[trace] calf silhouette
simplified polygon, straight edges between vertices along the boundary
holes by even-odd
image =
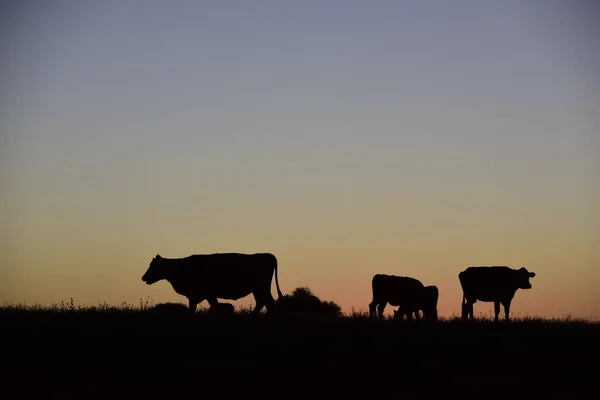
[[[269,253],[246,254],[236,253],[219,253],[194,255],[183,258],[163,258],[158,254],[152,260],[142,279],[148,286],[165,278],[177,293],[187,297],[189,301],[189,309],[194,312],[198,304],[206,299],[212,307],[218,304],[217,298],[235,300],[253,294],[256,304],[252,314],[257,314],[266,306],[268,314],[274,306],[275,301],[271,293],[272,278],[274,273],[278,296],[282,297],[278,282],[276,257]]]
[[[418,311],[418,297],[424,286],[419,280],[409,277],[403,277],[391,275],[377,274],[372,278],[372,283],[373,301],[369,304],[370,316],[371,319],[375,319],[376,311],[379,319],[383,319],[383,312],[388,302],[393,306],[399,306],[409,315],[409,319],[412,319],[412,313],[416,310]]]
[[[394,319],[402,320],[406,314],[406,318],[410,320],[412,317],[412,313],[414,312],[416,320],[419,320],[419,310],[423,310],[423,316],[426,321],[435,321],[438,319],[437,310],[437,306],[439,295],[439,289],[435,286],[426,286],[421,289],[417,296],[416,303],[416,309],[412,312],[407,312],[402,306],[396,311],[394,311]]]
[[[536,273],[528,271],[524,266],[518,270],[503,266],[484,266],[474,267],[472,266],[459,273],[459,280],[463,291],[462,314],[463,321],[469,318],[474,321],[473,310],[473,304],[478,301],[489,302],[494,302],[495,321],[497,322],[500,310],[500,303],[504,308],[506,321],[509,321],[509,313],[512,300],[515,294],[518,289],[530,289],[532,286],[529,279],[535,277]]]

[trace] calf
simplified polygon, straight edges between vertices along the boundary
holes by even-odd
[[[409,311],[401,307],[396,311],[394,311],[394,319],[398,319],[402,320],[406,314],[408,320],[412,319],[412,313],[414,312],[416,320],[419,320],[419,310],[423,310],[423,316],[426,321],[436,321],[438,317],[437,312],[437,306],[439,295],[439,289],[435,286],[425,286],[420,292],[416,301],[416,309],[412,311]]]
[[[375,319],[376,310],[379,319],[383,319],[383,312],[388,302],[393,306],[399,306],[411,313],[415,310],[418,310],[418,295],[424,286],[419,280],[409,277],[403,277],[391,275],[377,274],[372,278],[372,283],[373,301],[369,304],[370,316],[371,319]]]

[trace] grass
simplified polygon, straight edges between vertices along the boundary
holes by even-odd
[[[138,305],[124,302],[118,305],[110,305],[106,303],[102,303],[95,306],[84,306],[75,304],[72,297],[68,301],[59,303],[27,305],[19,303],[15,304],[6,302],[0,309],[0,315],[4,318],[13,315],[55,315],[67,313],[71,314],[96,314],[100,313],[111,314],[141,315],[152,311],[161,306],[167,305],[174,309],[187,310],[187,305],[180,303],[164,303],[156,305],[149,299],[140,299]],[[558,325],[600,326],[600,321],[594,318],[575,317],[570,314],[558,317],[543,317],[518,314],[511,314],[511,325],[531,325],[535,324]],[[357,310],[353,308],[348,312],[344,313],[342,317],[333,319],[339,322],[355,320],[369,320],[369,312],[365,309]],[[236,307],[234,318],[244,318],[250,316],[253,306]],[[439,324],[463,323],[459,315],[454,314],[448,317],[444,316],[439,316]],[[493,323],[493,315],[489,314],[479,313],[474,323]],[[199,317],[207,314],[208,308],[200,305],[195,314]],[[383,320],[392,321],[392,315],[386,315]],[[504,323],[502,312],[500,318],[500,323]],[[264,309],[261,314],[265,314]]]
[[[202,307],[193,315],[182,305],[156,306],[147,300],[136,304],[78,306],[71,300],[59,304],[43,305],[6,304],[0,308],[0,343],[4,344],[0,374],[6,383],[2,391],[20,390],[19,397],[98,398],[108,396],[112,398],[172,398],[193,392],[195,397],[221,398],[248,397],[360,398],[386,396],[409,398],[530,398],[593,398],[600,393],[595,382],[595,364],[600,358],[600,325],[597,321],[565,316],[551,319],[515,315],[510,323],[495,323],[484,314],[476,322],[465,322],[456,316],[442,317],[437,323],[385,321],[370,321],[366,310],[353,310],[337,318],[321,318],[314,316],[251,317],[249,307],[239,309],[230,317],[213,317]]]

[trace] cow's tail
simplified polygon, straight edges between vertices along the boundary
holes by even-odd
[[[463,271],[458,274],[458,275],[462,291],[463,291],[463,294],[462,305],[466,304],[465,288],[464,281],[464,271]]]
[[[274,266],[275,272],[275,279],[278,296],[278,299],[282,299],[283,295],[280,289],[278,281],[278,265],[276,257],[275,260],[275,268]]]

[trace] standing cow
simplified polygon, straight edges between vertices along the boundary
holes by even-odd
[[[500,303],[504,308],[506,321],[509,321],[509,317],[510,305],[515,293],[519,289],[530,289],[532,286],[529,279],[535,277],[536,273],[528,271],[524,266],[518,270],[503,266],[482,266],[478,267],[469,267],[464,271],[459,273],[459,279],[463,292],[462,313],[462,317],[465,321],[470,314],[471,320],[474,320],[473,311],[473,304],[477,301],[490,302],[494,302],[494,306],[495,316],[494,321],[498,321],[498,317],[500,310]]]
[[[383,312],[388,302],[393,306],[399,306],[412,316],[412,312],[418,309],[418,298],[420,291],[425,287],[419,280],[409,277],[403,277],[391,275],[377,274],[372,278],[372,285],[373,301],[369,304],[370,316],[371,319],[375,319],[376,311],[379,319],[383,319]]]
[[[185,296],[189,299],[189,308],[193,313],[200,302],[207,300],[211,307],[216,307],[219,298],[223,299],[236,300],[252,293],[256,302],[253,314],[258,314],[265,305],[269,313],[276,302],[271,294],[272,277],[274,272],[278,296],[282,297],[278,282],[276,257],[269,253],[248,254],[234,253],[219,253],[194,255],[183,258],[164,258],[157,254],[152,260],[142,280],[150,285],[163,279],[167,280],[178,294]]]
[[[439,289],[435,286],[425,286],[419,293],[417,297],[417,308],[414,312],[416,320],[419,320],[419,310],[423,310],[423,316],[426,321],[435,321],[438,319],[437,306],[439,295]],[[403,307],[399,307],[398,311],[394,311],[394,319],[402,320],[406,314],[406,318],[410,320],[412,317],[412,312],[407,312]]]

